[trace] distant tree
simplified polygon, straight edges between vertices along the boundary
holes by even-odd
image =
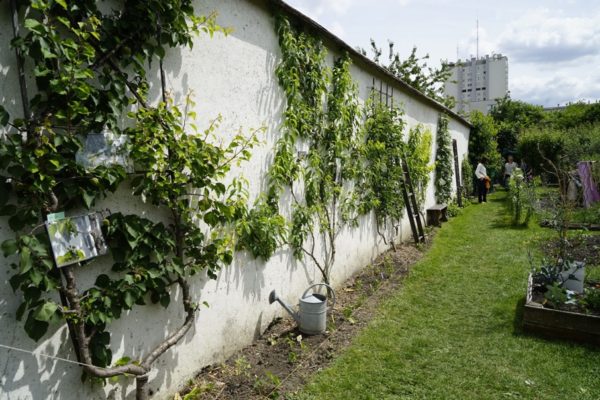
[[[373,61],[381,66],[398,78],[424,94],[434,99],[450,108],[454,107],[455,103],[454,97],[446,95],[443,90],[444,83],[450,78],[451,74],[450,66],[446,62],[442,61],[441,67],[436,69],[428,66],[429,53],[422,57],[417,56],[417,46],[413,47],[411,53],[408,58],[403,59],[395,49],[394,41],[388,40],[388,53],[387,60],[382,60],[383,51],[372,38],[371,40],[371,49]],[[367,51],[358,47],[358,51],[367,57]]]
[[[504,97],[496,100],[496,104],[491,108],[490,115],[496,124],[498,131],[497,136],[498,150],[505,155],[516,150],[520,134],[525,130],[533,126],[539,125],[544,122],[548,114],[544,112],[543,107],[534,105],[521,101],[511,99],[508,94]]]
[[[578,102],[567,105],[564,109],[548,113],[548,118],[551,126],[560,129],[570,129],[585,124],[592,124],[600,121],[600,103],[596,103],[590,104],[582,102]]]
[[[500,153],[498,152],[497,141],[498,130],[494,120],[491,116],[485,115],[479,111],[475,110],[470,113],[470,121],[473,126],[471,130],[469,141],[469,161],[474,167],[482,156],[486,157],[488,161],[486,166],[488,171],[488,175],[493,179],[496,175],[500,173],[501,163]]]

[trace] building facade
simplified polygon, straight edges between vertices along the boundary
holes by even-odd
[[[456,99],[455,111],[462,114],[467,114],[473,110],[478,110],[487,114],[491,108],[495,103],[496,99],[504,97],[508,92],[508,61],[507,57],[499,54],[477,58],[472,58],[469,60],[459,60],[455,63],[451,63],[452,75],[445,84],[445,95],[452,96]]]

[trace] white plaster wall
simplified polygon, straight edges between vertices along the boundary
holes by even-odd
[[[166,69],[168,86],[178,102],[191,90],[197,103],[198,123],[202,129],[220,114],[224,118],[217,134],[226,142],[241,128],[245,133],[254,128],[267,127],[263,145],[255,150],[252,160],[234,173],[242,173],[249,180],[253,196],[263,189],[265,175],[271,161],[273,145],[279,136],[284,99],[274,73],[280,53],[269,11],[257,3],[239,0],[209,0],[197,5],[198,12],[218,10],[220,23],[235,30],[229,37],[199,38],[192,49],[174,50],[167,53]],[[196,301],[207,301],[211,307],[202,309],[193,328],[182,341],[158,360],[150,377],[150,387],[159,399],[166,398],[203,367],[223,360],[261,334],[274,317],[285,315],[278,305],[268,305],[268,294],[273,289],[292,304],[309,284],[320,280],[320,275],[312,264],[295,261],[288,248],[282,248],[266,263],[239,252],[230,268],[224,268],[215,282],[200,276],[194,279],[192,289]],[[132,396],[133,382],[125,380],[102,387],[80,383],[80,366],[0,349],[0,399],[119,399]],[[114,360],[125,355],[140,357],[181,323],[181,312],[175,298],[167,310],[154,306],[138,307],[111,326]],[[0,344],[31,350],[75,360],[65,327],[49,332],[38,344],[28,338],[14,316],[20,300],[9,287],[10,270],[8,260],[0,261]],[[337,286],[387,248],[377,236],[373,216],[362,217],[359,229],[343,230],[337,242],[337,260],[332,277]],[[439,111],[420,100],[403,93],[398,85],[379,73],[354,65],[352,73],[359,87],[362,101],[368,97],[373,75],[395,86],[395,100],[404,103],[408,128],[420,123],[430,128],[435,137]],[[8,3],[0,3],[0,101],[15,117],[21,113],[13,52],[8,48],[11,35],[7,9]],[[125,187],[97,208],[108,207],[113,211],[142,212],[155,218],[162,218],[160,212],[137,202]],[[96,275],[109,270],[111,261],[106,257],[77,272],[81,290],[91,285]],[[457,140],[461,154],[467,151],[468,129],[463,123],[450,119],[451,136]],[[0,219],[0,241],[12,235],[4,219]],[[434,203],[433,177],[427,191],[427,206]],[[400,234],[405,240],[411,235],[407,220],[402,225]],[[158,98],[157,71],[150,71],[154,78],[153,97]],[[332,63],[335,54],[333,50],[327,60]]]

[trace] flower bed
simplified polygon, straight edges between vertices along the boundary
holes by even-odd
[[[566,302],[559,302],[555,299],[549,300],[554,295],[548,294],[549,288],[543,293],[543,288],[536,280],[535,274],[530,274],[527,289],[527,294],[523,317],[523,327],[525,331],[539,334],[547,337],[564,339],[600,345],[600,313],[598,309],[591,307],[589,303],[595,294],[600,291],[600,287],[598,283],[587,284],[584,294],[568,293],[572,291],[565,290],[567,298]]]

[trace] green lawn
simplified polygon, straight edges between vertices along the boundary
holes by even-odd
[[[584,346],[540,339],[521,333],[518,322],[528,273],[527,250],[533,239],[553,235],[552,231],[538,228],[518,229],[511,227],[503,202],[505,192],[492,195],[489,204],[470,206],[459,216],[440,229],[428,254],[412,271],[401,289],[380,307],[375,318],[346,351],[327,369],[315,376],[303,392],[291,397],[299,399],[529,399],[600,399],[600,351]]]

